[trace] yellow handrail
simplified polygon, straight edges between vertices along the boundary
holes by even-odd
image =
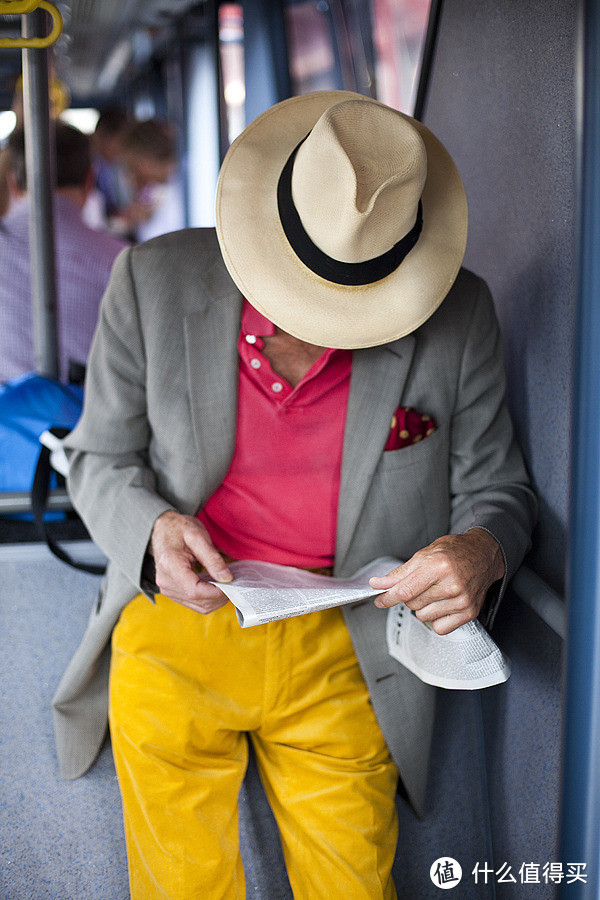
[[[0,5],[0,14],[22,14],[31,12],[38,8],[46,10],[52,18],[53,26],[48,35],[42,37],[24,38],[0,38],[0,47],[11,48],[32,48],[39,49],[47,47],[56,42],[63,30],[63,22],[61,14],[57,8],[44,0],[1,0]],[[31,7],[24,10],[23,7]]]
[[[39,4],[38,0],[0,0],[0,14],[14,15],[27,14],[35,10]]]

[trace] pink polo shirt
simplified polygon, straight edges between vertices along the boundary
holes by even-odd
[[[336,525],[344,430],[350,382],[352,352],[347,350],[326,349],[294,389],[272,369],[262,351],[262,337],[274,334],[274,326],[246,301],[243,309],[239,342],[239,392],[236,441],[233,459],[223,482],[199,514],[215,545],[232,558],[248,558],[301,567],[331,566],[335,553]]]

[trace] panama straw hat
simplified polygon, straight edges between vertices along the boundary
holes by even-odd
[[[414,331],[435,312],[455,280],[464,255],[467,232],[467,206],[464,187],[452,158],[435,136],[419,122],[370,98],[342,90],[301,95],[276,104],[254,120],[229,148],[220,171],[216,197],[216,229],[224,261],[235,284],[252,305],[278,327],[296,337],[319,346],[350,349],[384,344]]]

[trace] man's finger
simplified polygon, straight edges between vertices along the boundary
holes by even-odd
[[[380,590],[389,588],[396,584],[402,577],[404,566],[398,566],[386,575],[382,576],[374,576],[369,579],[369,584],[374,588]]]
[[[174,551],[169,551],[162,559],[163,565],[157,572],[157,583],[162,593],[178,600],[184,599],[191,602],[217,599],[223,596],[220,590],[205,579],[199,580],[198,575],[193,569],[191,556]]]
[[[438,578],[436,573],[425,567],[419,567],[401,580],[391,584],[384,594],[379,595],[374,604],[382,608],[396,605],[401,602],[409,603],[418,599],[427,591],[437,584]],[[376,589],[381,589],[387,586],[379,583],[385,579],[371,578],[370,585]]]
[[[421,611],[446,600],[455,609],[463,603],[468,604],[468,595],[452,591],[444,582],[435,582],[419,594],[405,594],[393,587],[376,598],[377,605],[383,608],[403,603],[410,609],[414,611]]]
[[[196,558],[206,570],[213,580],[225,583],[233,581],[233,576],[219,552],[210,541],[201,528],[191,527],[184,535],[184,539],[188,547]]]
[[[221,593],[220,598],[208,599],[196,601],[187,601],[179,600],[180,603],[193,611],[203,615],[207,615],[215,611],[228,603],[228,598]]]
[[[442,597],[423,604],[416,608],[411,605],[419,619],[424,622],[432,622],[451,615],[466,615],[474,606],[466,595],[459,598],[450,598]]]
[[[442,635],[448,634],[460,626],[470,621],[470,617],[464,613],[457,613],[445,616],[437,619],[431,623],[433,629],[437,634]]]

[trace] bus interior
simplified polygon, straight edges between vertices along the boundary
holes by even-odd
[[[400,840],[393,873],[399,896],[427,900],[439,896],[429,868],[442,855],[460,860],[464,875],[457,896],[468,898],[600,897],[600,589],[600,379],[597,348],[600,330],[600,7],[591,0],[244,0],[63,0],[42,4],[6,0],[0,4],[0,150],[20,116],[24,119],[33,196],[40,211],[31,270],[38,289],[35,318],[37,371],[56,375],[55,324],[47,315],[52,276],[49,125],[58,115],[90,134],[102,110],[118,105],[137,121],[159,118],[172,124],[178,159],[175,181],[182,227],[212,227],[218,168],[230,143],[254,117],[281,99],[314,90],[345,89],[371,96],[426,123],[449,149],[462,175],[469,203],[469,232],[465,264],[489,282],[503,334],[509,408],[539,502],[533,547],[510,586],[491,634],[510,660],[512,675],[506,683],[480,691],[448,691],[437,713],[427,813],[419,822],[399,796]],[[29,494],[7,494],[0,498],[2,736],[0,740],[4,814],[0,830],[0,892],[4,898],[117,900],[129,896],[119,793],[108,739],[93,769],[75,782],[60,781],[54,752],[50,698],[80,639],[98,590],[99,576],[75,570],[50,555],[31,522]],[[240,838],[249,896],[271,900],[292,897],[275,824],[252,760],[240,794]],[[77,558],[102,563],[102,557],[71,513],[66,493],[58,489],[49,498],[57,516],[53,531]],[[42,48],[27,42],[59,28],[50,6],[60,12],[62,34]]]

